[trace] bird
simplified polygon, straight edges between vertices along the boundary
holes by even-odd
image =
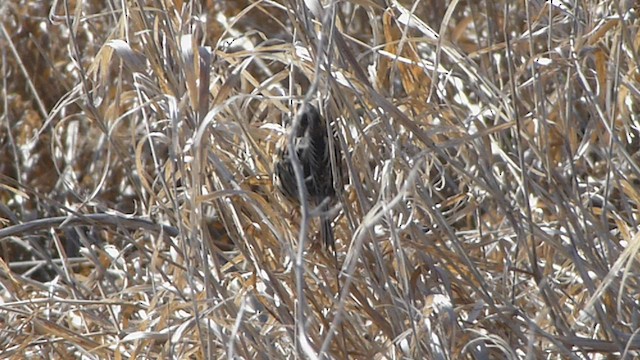
[[[300,109],[297,122],[293,122],[288,125],[284,134],[277,143],[275,157],[273,164],[273,183],[275,187],[283,196],[296,205],[300,206],[300,200],[297,181],[292,162],[289,138],[293,137],[292,142],[302,170],[309,205],[320,208],[320,235],[325,249],[335,252],[335,242],[332,224],[332,217],[329,213],[330,208],[336,201],[337,195],[336,186],[342,186],[343,182],[341,167],[341,154],[335,131],[331,131],[332,141],[329,137],[325,120],[313,105],[307,104]]]

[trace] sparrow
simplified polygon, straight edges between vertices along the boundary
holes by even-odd
[[[332,142],[329,137],[326,124],[316,108],[311,105],[306,105],[299,113],[298,121],[289,124],[287,130],[277,143],[276,152],[273,164],[273,183],[275,187],[282,195],[293,203],[299,206],[300,202],[297,179],[293,168],[289,138],[292,137],[294,149],[297,155],[302,171],[309,205],[316,207],[320,206],[320,233],[324,247],[335,252],[335,241],[329,211],[330,207],[336,200],[336,186],[341,186],[342,182],[341,163],[341,152],[334,132],[332,130]],[[332,166],[332,156],[334,160],[334,166]],[[331,145],[333,151],[329,150]]]

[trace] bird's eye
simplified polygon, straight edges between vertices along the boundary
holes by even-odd
[[[308,125],[308,117],[306,113],[302,115],[299,122],[299,125],[301,129],[306,129]]]

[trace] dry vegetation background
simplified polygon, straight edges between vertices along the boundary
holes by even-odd
[[[640,261],[639,64],[638,5],[633,1],[323,1],[323,8],[315,0],[233,1],[8,1],[0,3],[0,358],[82,358],[276,359],[283,358],[390,359],[635,358],[640,355]],[[299,211],[276,194],[270,182],[272,154],[282,126],[306,97],[320,105],[326,117],[336,120],[348,178],[336,223],[337,257],[318,247],[316,219],[302,223]]]

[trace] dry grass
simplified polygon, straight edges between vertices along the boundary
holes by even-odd
[[[640,355],[640,278],[639,274],[640,168],[637,162],[640,145],[639,7],[632,1],[543,2],[343,1],[305,9],[315,1],[81,1],[35,2],[12,0],[0,4],[1,35],[0,158],[0,358],[245,358],[427,359],[496,358],[634,358]],[[305,99],[320,104],[326,117],[336,120],[349,177],[336,226],[337,258],[318,247],[316,220],[302,221],[299,212],[275,193],[270,181],[271,158],[284,122]]]

